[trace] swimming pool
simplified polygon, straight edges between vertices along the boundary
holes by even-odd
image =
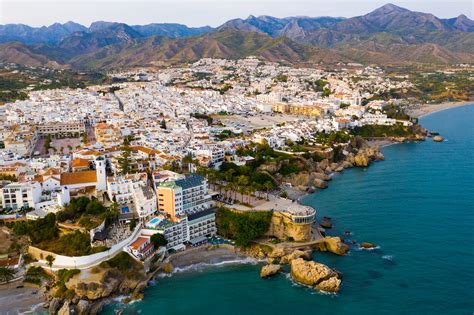
[[[130,211],[128,206],[124,207],[122,207],[121,212],[124,213],[129,213]]]

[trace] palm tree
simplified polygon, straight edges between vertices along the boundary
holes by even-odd
[[[2,282],[4,282],[8,283],[14,277],[15,273],[13,270],[7,267],[0,267],[0,278]]]
[[[266,199],[269,200],[269,191],[273,188],[273,184],[269,181],[266,181],[263,185],[265,189],[266,193]]]
[[[51,270],[52,272],[52,267],[54,260],[55,262],[55,257],[51,255],[47,255],[45,259]]]

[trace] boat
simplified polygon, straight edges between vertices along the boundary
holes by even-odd
[[[434,138],[433,136],[433,141],[437,142],[441,142],[444,141],[444,138],[440,136],[435,136]]]

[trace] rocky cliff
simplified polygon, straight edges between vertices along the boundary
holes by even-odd
[[[290,239],[297,242],[304,241],[309,241],[312,239],[311,230],[311,224],[296,224],[292,222],[291,218],[289,218],[287,214],[280,212],[273,212],[271,220],[270,227],[266,235],[275,237],[281,240],[286,240]]]

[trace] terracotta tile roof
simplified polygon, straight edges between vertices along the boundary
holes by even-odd
[[[148,238],[140,237],[136,239],[130,246],[131,247],[135,250],[138,250],[143,244],[149,240]]]
[[[88,183],[93,183],[97,182],[97,176],[96,171],[84,171],[82,172],[66,173],[62,173],[61,176],[61,184],[62,186],[67,185],[79,184]]]
[[[132,150],[135,150],[143,152],[149,155],[153,154],[157,154],[158,152],[152,149],[142,146],[134,146],[133,145]]]
[[[77,158],[72,160],[71,164],[73,168],[88,168],[89,166],[89,160],[80,158]]]
[[[61,173],[62,172],[58,169],[54,168],[50,168],[46,170],[43,174],[44,176],[53,175],[60,175]]]

